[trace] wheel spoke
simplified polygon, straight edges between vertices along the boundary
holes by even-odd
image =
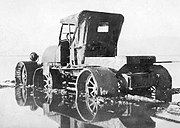
[[[151,90],[154,91],[156,90],[155,86],[151,86]]]
[[[52,89],[52,78],[51,74],[46,75],[43,77],[45,77],[44,81],[45,83],[44,88],[47,89]]]
[[[93,112],[96,110],[96,104],[94,104],[93,109],[92,113]]]
[[[45,95],[46,103],[50,104],[52,101],[52,93],[50,92],[48,93],[47,93],[46,97]]]
[[[90,82],[90,83],[94,88],[95,85],[96,84],[91,81],[93,80],[88,81]]]
[[[94,99],[93,98],[89,98],[88,100],[93,103],[94,103]]]
[[[155,86],[151,86],[150,89],[152,98],[155,99],[156,97],[156,87]]]
[[[91,73],[87,80],[86,87],[87,100],[86,100],[88,107],[90,111],[93,115],[97,113],[98,106],[97,101],[97,89],[98,91],[97,87],[97,83],[96,83],[92,74]]]
[[[94,97],[94,95],[93,90],[91,93],[90,91],[90,96],[93,97]]]
[[[92,101],[89,105],[89,106],[93,106],[94,104]]]
[[[53,85],[52,76],[50,73],[48,75],[44,75],[44,80],[43,81],[45,82],[44,86],[46,97],[45,95],[46,103],[51,104],[52,100],[52,91],[53,87],[52,89]]]
[[[89,87],[88,85],[88,89],[93,89],[94,91],[94,87]]]

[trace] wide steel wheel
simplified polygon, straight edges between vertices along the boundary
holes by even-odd
[[[163,66],[159,65],[154,65],[150,67],[151,72],[153,72],[156,76],[156,85],[154,85],[154,88],[152,85],[151,90],[154,90],[155,93],[152,93],[152,97],[153,95],[154,94],[156,99],[161,100],[167,102],[171,102],[172,100],[172,94],[167,91],[170,90],[172,87],[172,78],[167,69],[166,70]]]
[[[32,82],[34,71],[38,68],[38,64],[36,62],[28,61],[21,61],[23,62],[19,62],[16,66],[15,71],[15,78],[17,87],[19,85],[23,85],[28,86],[26,85],[31,85],[33,84],[33,80]]]
[[[42,107],[43,103],[50,104],[53,102],[53,97],[56,93],[56,89],[57,89],[59,85],[60,87],[60,79],[59,81],[60,77],[59,78],[60,74],[58,70],[55,70],[51,69],[48,74],[44,75],[43,74],[43,70],[44,69],[40,68],[36,70],[34,76],[34,97],[36,102],[38,106]]]
[[[107,97],[118,96],[118,81],[116,77],[114,72],[108,68],[102,67],[87,67],[89,68],[84,68],[80,73],[77,79],[76,86],[77,91],[76,92],[76,107],[79,114],[84,121],[89,122],[90,122],[101,119],[103,117],[100,117],[101,114],[99,113],[106,113],[107,110],[112,109],[113,109],[112,106],[108,105],[107,107],[105,104],[103,108],[104,98],[102,97]]]
[[[18,105],[23,106],[34,105],[34,102],[32,97],[33,87],[32,89],[33,82],[32,82],[34,71],[38,68],[38,64],[36,62],[28,61],[20,61],[22,62],[18,62],[17,66],[16,64],[15,73],[15,82],[16,80],[15,87],[15,94],[16,100]]]
[[[84,70],[79,76],[77,81],[77,85],[76,102],[77,110],[81,117],[84,121],[92,121],[95,117],[98,111],[98,101],[97,97],[98,93],[98,87],[97,82],[92,72],[88,70]]]

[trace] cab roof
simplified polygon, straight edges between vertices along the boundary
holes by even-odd
[[[122,21],[120,22],[124,21],[124,16],[120,14],[114,13],[101,12],[95,11],[84,10],[79,13],[71,15],[60,20],[60,23],[65,24],[73,24],[77,25],[83,20],[87,20],[91,18],[91,16],[96,17],[103,17],[105,18],[110,16],[112,18],[116,18],[118,21],[118,19]]]

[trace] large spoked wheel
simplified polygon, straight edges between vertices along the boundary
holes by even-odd
[[[16,67],[15,72],[15,76],[16,84],[18,85],[22,84],[20,85],[27,85],[25,86],[30,85],[32,85],[32,81],[34,72],[38,67],[38,64],[35,62],[28,61],[26,62],[19,62]]]
[[[36,70],[34,76],[34,98],[36,102],[37,105],[41,107],[42,107],[43,103],[50,104],[51,104],[53,100],[53,96],[56,92],[55,90],[59,84],[57,83],[60,83],[58,79],[59,72],[56,70],[50,70],[49,74],[45,75],[43,75],[43,70],[44,69],[40,68]]]
[[[98,87],[97,82],[92,72],[88,70],[84,70],[80,75],[78,78],[77,84],[77,88],[76,99],[77,109],[81,117],[84,121],[92,121],[95,117],[98,111],[98,101],[97,97],[98,93]]]
[[[15,69],[15,79],[16,83],[15,92],[16,102],[17,100],[18,105],[23,106],[24,106],[30,103],[31,101],[29,103],[29,98],[31,97],[30,94],[31,94],[33,90],[31,84],[32,86],[32,82],[34,71],[37,69],[38,65],[36,62],[27,61],[23,61],[18,63]]]
[[[52,88],[52,76],[49,72],[49,74],[45,76],[43,74],[43,70],[44,69],[40,68],[36,70],[34,76],[34,98],[37,105],[41,107],[43,106],[43,103],[48,103],[49,105],[52,101],[52,97],[51,99],[52,95],[51,96],[50,91]]]

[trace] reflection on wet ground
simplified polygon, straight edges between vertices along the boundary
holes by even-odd
[[[151,117],[161,118],[161,119],[177,123],[180,123],[180,121],[162,116],[158,115],[165,112],[164,111],[169,107],[169,104],[161,103],[154,104],[145,102],[135,102],[122,100],[118,100],[118,102],[115,102],[116,99],[112,100],[112,97],[110,101],[107,97],[105,102],[110,102],[105,105],[99,106],[98,107],[98,111],[95,117],[85,117],[85,115],[90,116],[87,112],[86,110],[82,112],[85,118],[81,117],[83,116],[79,114],[79,112],[71,101],[71,97],[61,96],[63,95],[58,94],[50,96],[51,100],[51,102],[49,102],[49,98],[47,101],[47,95],[43,90],[39,89],[35,89],[31,86],[27,87],[20,85],[16,85],[15,90],[15,97],[18,105],[21,106],[30,106],[31,111],[35,111],[38,107],[41,108],[46,116],[58,123],[60,128],[125,128],[123,127],[132,128],[154,128],[156,127],[156,123]]]

